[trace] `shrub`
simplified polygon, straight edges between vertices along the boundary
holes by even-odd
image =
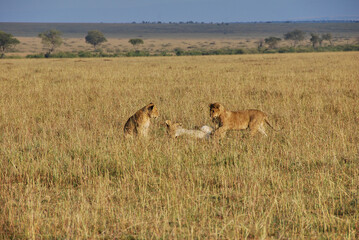
[[[176,55],[176,56],[180,56],[183,55],[184,52],[185,51],[180,48],[175,48],[174,51]]]
[[[60,52],[53,54],[48,57],[52,58],[74,58],[78,57],[78,54],[70,52]]]
[[[94,57],[94,53],[93,53],[86,51],[80,51],[79,53],[78,51],[78,56],[82,58],[89,58]]]
[[[45,54],[41,53],[39,54],[31,54],[26,56],[26,58],[45,58]]]
[[[146,56],[150,56],[150,53],[146,51],[141,51],[137,50],[135,51],[131,51],[126,54],[127,57],[133,57]]]

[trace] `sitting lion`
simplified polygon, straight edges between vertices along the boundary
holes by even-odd
[[[135,114],[128,119],[124,127],[124,134],[126,138],[129,137],[136,136],[147,137],[151,121],[149,120],[152,118],[156,118],[159,116],[159,112],[156,106],[152,103],[150,103],[136,112]]]
[[[175,138],[183,135],[201,139],[206,138],[204,139],[209,139],[211,134],[213,130],[211,127],[207,126],[206,125],[201,127],[200,130],[191,130],[185,129],[183,128],[181,123],[173,123],[169,120],[166,120],[167,132],[171,138]]]
[[[211,121],[216,124],[216,128],[214,134],[215,137],[220,137],[220,138],[224,136],[227,130],[241,130],[249,128],[251,136],[255,135],[258,131],[264,135],[267,136],[266,132],[265,134],[264,122],[270,126],[273,130],[278,131],[271,126],[267,119],[267,114],[259,110],[250,109],[241,111],[230,111],[226,110],[222,104],[218,103],[212,103],[214,104],[209,104]]]

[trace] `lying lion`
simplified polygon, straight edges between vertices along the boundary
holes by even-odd
[[[149,128],[151,123],[150,119],[152,118],[156,118],[159,116],[159,112],[156,106],[152,103],[150,103],[136,112],[135,114],[128,119],[124,127],[124,134],[126,138],[128,137],[137,136],[146,137],[148,136]]]
[[[183,128],[181,123],[173,123],[169,120],[166,120],[165,123],[167,127],[167,132],[171,138],[175,138],[182,135],[189,136],[194,138],[205,139],[209,139],[211,134],[213,130],[214,129],[210,127],[205,125],[200,128],[200,130],[191,130],[185,129]]]
[[[214,104],[209,104],[211,121],[216,124],[216,128],[213,136],[222,138],[225,134],[227,130],[241,130],[249,128],[251,136],[255,135],[258,131],[264,135],[267,136],[266,132],[265,134],[264,122],[270,126],[273,130],[278,131],[271,126],[267,119],[267,114],[259,110],[250,109],[241,111],[230,111],[226,110],[222,104],[218,103],[212,103]]]

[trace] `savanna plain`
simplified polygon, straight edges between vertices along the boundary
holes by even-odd
[[[88,59],[4,59],[0,61],[0,234],[2,239],[97,239],[272,239],[359,239],[359,53],[346,53],[322,53],[219,56]],[[253,108],[267,112],[272,126],[284,129],[276,133],[267,127],[268,137],[258,135],[251,138],[247,131],[230,132],[220,141],[209,141],[184,138],[170,139],[166,134],[164,123],[167,119],[183,123],[184,127],[192,129],[196,126],[210,125],[208,103],[221,102],[227,109],[234,110]],[[142,140],[126,141],[123,136],[123,125],[132,114],[150,102],[158,106],[160,117],[152,122],[150,138]]]

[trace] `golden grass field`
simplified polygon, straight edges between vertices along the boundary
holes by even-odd
[[[359,52],[346,53],[325,53],[218,56],[90,59],[2,59],[0,65],[0,236],[4,239],[214,239],[359,239]],[[269,119],[276,128],[285,127],[281,132],[275,132],[267,127],[268,138],[259,135],[251,138],[246,131],[230,133],[220,142],[185,139],[168,139],[163,122],[167,119],[183,123],[185,128],[210,124],[208,104],[217,100],[231,110],[257,108],[269,114]],[[151,137],[147,140],[125,141],[122,128],[127,119],[135,112],[150,102],[157,103],[161,116],[151,126]]]

